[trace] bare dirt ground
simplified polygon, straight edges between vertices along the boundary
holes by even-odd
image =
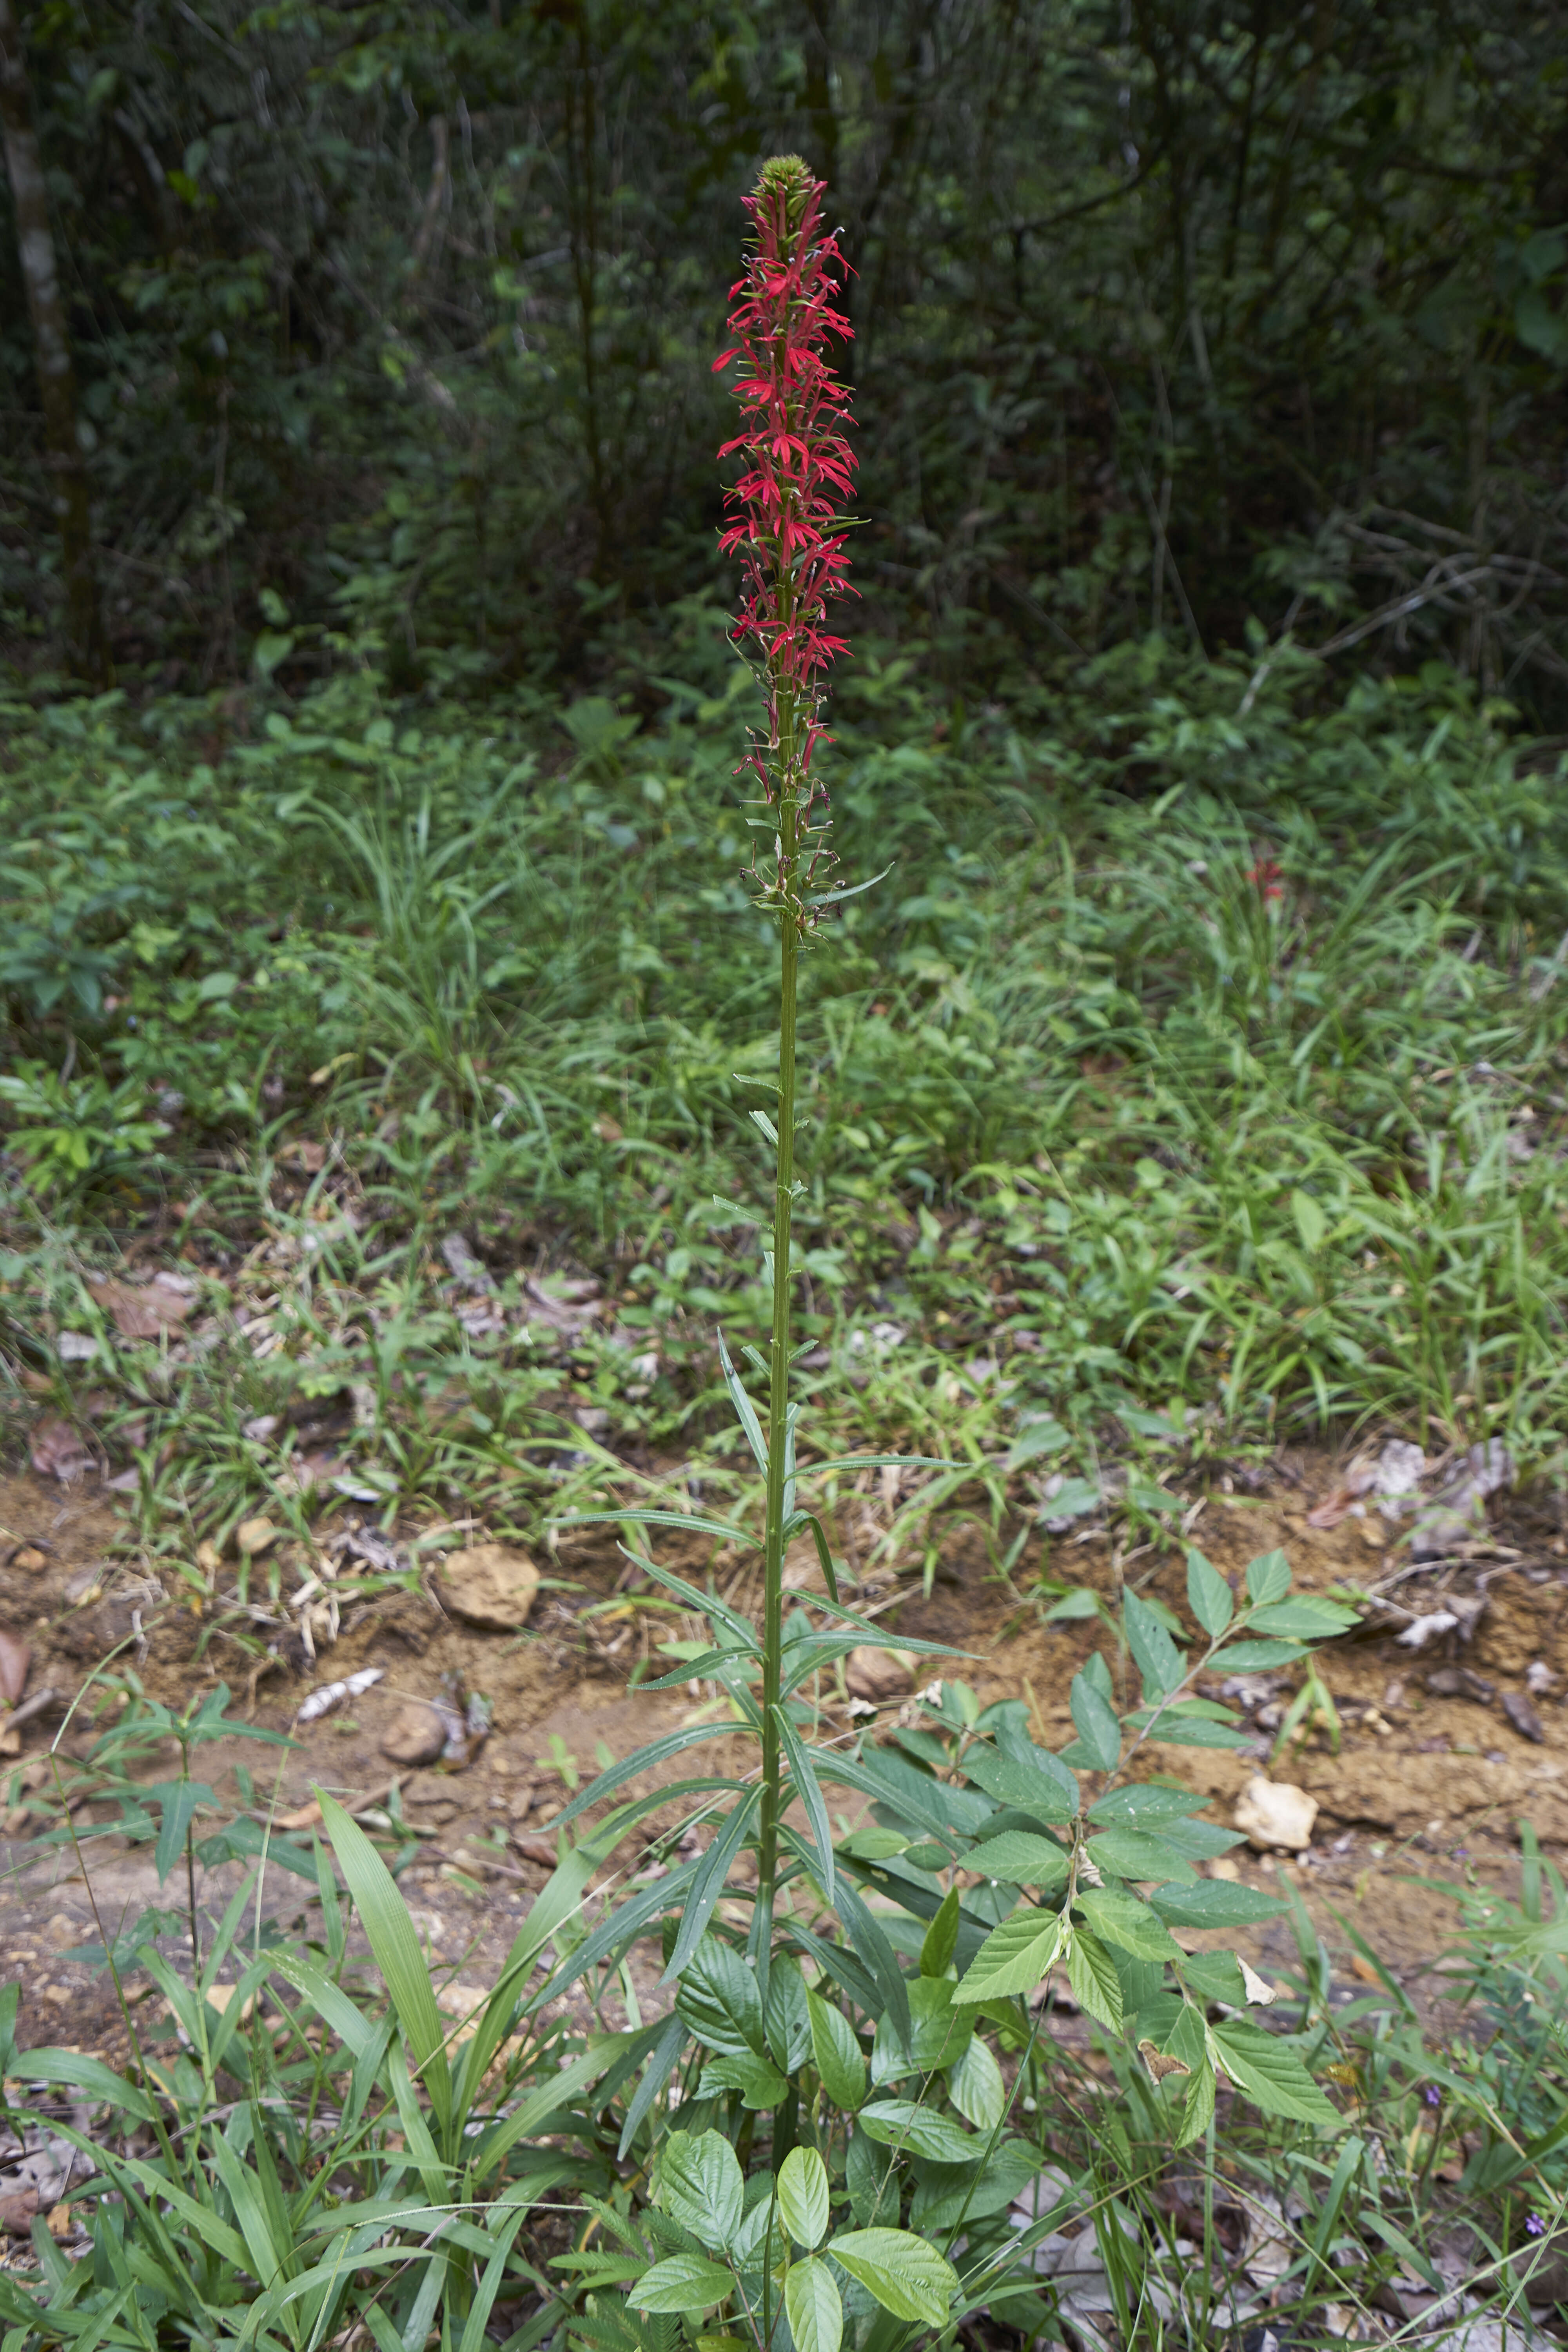
[[[434,1959],[461,1985],[483,1985],[493,1973],[551,1864],[550,1817],[564,1802],[562,1759],[589,1778],[606,1755],[616,1757],[690,1718],[710,1694],[628,1691],[626,1678],[648,1641],[695,1631],[619,1593],[619,1613],[585,1614],[626,1572],[606,1530],[541,1557],[548,1580],[521,1634],[479,1633],[453,1621],[428,1574],[418,1590],[387,1593],[342,1610],[340,1636],[312,1667],[287,1643],[257,1673],[236,1624],[110,1550],[122,1530],[105,1503],[83,1489],[0,1477],[0,1629],[30,1646],[27,1695],[58,1695],[0,1757],[0,1789],[8,1796],[0,1848],[0,1980],[16,1979],[22,2046],[64,2042],[117,2062],[128,2053],[110,1985],[64,1952],[184,1896],[181,1874],[159,1892],[149,1845],[92,1832],[109,1817],[89,1802],[74,1816],[79,1843],[40,1846],[63,1713],[108,1652],[132,1667],[150,1696],[175,1706],[226,1680],[237,1711],[296,1743],[270,1749],[236,1738],[202,1750],[197,1770],[237,1809],[237,1766],[254,1773],[258,1808],[300,1815],[317,1786],[363,1804],[384,1801],[393,1771],[381,1744],[400,1706],[466,1685],[494,1710],[492,1733],[464,1768],[399,1772],[406,1819],[422,1826],[403,1887]],[[1459,1625],[1415,1652],[1388,1611],[1324,1653],[1322,1671],[1342,1718],[1339,1752],[1317,1731],[1274,1775],[1306,1789],[1319,1801],[1311,1849],[1293,1861],[1244,1848],[1220,1866],[1276,1890],[1287,1879],[1299,1892],[1348,1988],[1366,1990],[1347,1920],[1429,2009],[1442,1989],[1430,1971],[1457,1915],[1442,1889],[1467,1875],[1510,1892],[1518,1884],[1519,1823],[1531,1823],[1548,1853],[1568,1861],[1568,1554],[1555,1496],[1497,1496],[1481,1541],[1458,1546],[1460,1557],[1404,1577],[1394,1599],[1419,1614],[1458,1599]],[[931,1593],[887,1571],[856,1598],[897,1632],[942,1641],[971,1654],[959,1670],[984,1701],[1021,1696],[1030,1704],[1037,1737],[1053,1747],[1070,1739],[1069,1679],[1103,1638],[1092,1622],[1047,1623],[1026,1591],[1047,1555],[1050,1574],[1114,1598],[1120,1580],[1184,1607],[1181,1546],[1119,1552],[1105,1535],[1032,1540],[1007,1586],[990,1571],[973,1527],[955,1528]],[[1189,1538],[1226,1574],[1275,1545],[1288,1551],[1300,1588],[1387,1585],[1410,1556],[1376,1512],[1308,1525],[1308,1512],[1335,1484],[1339,1465],[1326,1454],[1282,1457],[1258,1493],[1225,1493],[1225,1481],[1187,1514]],[[1269,1706],[1246,1754],[1151,1748],[1150,1765],[1204,1790],[1226,1822],[1247,1780],[1268,1768]],[[743,1607],[752,1571],[680,1535],[663,1552]],[[302,1729],[293,1725],[308,1690],[376,1664],[384,1679]],[[1258,1968],[1280,1971],[1296,1958],[1287,1919],[1233,1938]],[[310,1919],[309,1885],[274,1870],[268,1906],[284,1922]],[[792,1562],[791,1579],[808,1601],[818,1572]],[[81,1748],[84,1715],[65,1728],[62,1746]],[[912,1694],[888,1700],[886,1720],[912,1708]],[[174,1751],[148,1769],[148,1779],[175,1769]],[[202,1891],[216,1904],[234,1868]]]

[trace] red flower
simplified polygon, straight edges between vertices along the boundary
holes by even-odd
[[[1266,901],[1282,898],[1284,892],[1284,880],[1281,869],[1274,860],[1263,857],[1249,870],[1245,878],[1261,890]]]
[[[742,600],[731,635],[758,650],[767,706],[767,740],[754,739],[749,757],[772,804],[780,794],[795,799],[803,818],[815,794],[806,782],[813,751],[822,734],[816,678],[847,644],[827,626],[829,600],[848,593],[845,501],[857,464],[846,436],[851,394],[825,353],[829,336],[850,337],[849,324],[837,307],[842,257],[835,235],[821,232],[822,184],[797,156],[773,158],[745,204],[752,224],[753,247],[732,289],[729,328],[734,341],[714,363],[716,371],[740,361],[734,391],[742,411],[742,431],[720,450],[721,458],[742,451],[747,463],[725,501],[736,517],[721,536],[721,551],[740,554],[743,572]],[[799,844],[821,855],[816,836]]]

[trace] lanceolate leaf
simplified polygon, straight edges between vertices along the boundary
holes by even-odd
[[[579,1792],[556,1817],[552,1827],[560,1829],[631,1780],[654,1771],[666,1759],[696,1745],[730,1736],[735,1727],[731,1723],[689,1726],[662,1737],[606,1769]]]
[[[742,1528],[704,1516],[679,1512],[634,1508],[623,1511],[575,1514],[552,1523],[558,1528],[569,1530],[588,1524],[624,1524],[669,1526],[689,1533],[704,1534],[755,1549],[762,1549],[757,1538]]]
[[[968,1867],[1007,1884],[1031,1885],[1047,1891],[1066,1882],[1068,1873],[1068,1859],[1063,1849],[1043,1835],[1009,1830],[978,1843],[965,1858]]]
[[[617,2161],[624,2161],[642,2123],[673,2073],[687,2038],[684,2020],[674,2014],[666,2021],[665,2029],[649,2057],[647,2069],[626,2110],[617,2150]]]
[[[835,1868],[831,1828],[826,1805],[809,1754],[784,1706],[776,1705],[772,1711],[782,1746],[808,1820],[821,1863],[823,1891],[831,1906],[835,1894]]]
[[[1215,1638],[1226,1632],[1234,1612],[1234,1603],[1228,1584],[1200,1552],[1191,1549],[1187,1554],[1187,1582],[1189,1604],[1200,1626]]]
[[[450,2075],[444,2046],[445,2034],[428,1970],[404,1896],[367,1835],[334,1798],[318,1788],[314,1793],[347,1887],[354,1902],[378,1968],[383,1976],[414,2065],[444,2131],[451,2116]]]
[[[535,2013],[545,2002],[557,1998],[589,1968],[634,1939],[652,1921],[668,1914],[690,1883],[706,1856],[681,1864],[663,1879],[643,1888],[603,1919],[551,1975],[545,1982],[529,1994],[528,2013]]]
[[[717,1335],[722,1374],[727,1391],[759,1468],[766,1473],[767,1464],[766,1444],[755,1409],[735,1370],[721,1331]]]
[[[1165,1881],[1196,1883],[1196,1874],[1180,1852],[1156,1836],[1131,1830],[1114,1827],[1089,1838],[1086,1850],[1090,1860],[1105,1874],[1120,1878],[1155,1883]]]
[[[848,2114],[857,2111],[866,2096],[867,2076],[865,2058],[849,2022],[837,2007],[824,2000],[816,1991],[807,1990],[814,2060],[825,2091],[836,2105]]]
[[[900,2037],[907,2041],[911,2029],[907,1986],[887,1937],[858,1895],[840,1878],[837,1885],[834,1906],[856,1951],[874,1979],[884,2008]]]
[[[1070,1990],[1080,2009],[1115,2031],[1122,2022],[1122,1998],[1120,1980],[1110,1951],[1092,1934],[1079,1928],[1073,1933],[1068,1948],[1068,1972]]]
[[[1282,1901],[1236,1883],[1206,1880],[1194,1886],[1162,1885],[1154,1889],[1150,1900],[1161,1917],[1170,1926],[1195,1928],[1227,1927],[1251,1924],[1277,1916],[1287,1907]]]
[[[761,1801],[761,1786],[749,1790],[721,1827],[706,1854],[700,1858],[687,1900],[674,1949],[661,1981],[668,1982],[678,1977],[705,1930],[721,1894],[730,1869],[743,1842],[752,1818]]]
[[[809,2252],[817,2246],[827,2230],[829,2212],[829,2183],[824,2160],[816,2149],[798,2146],[785,2157],[778,2173],[777,2190],[779,2213],[790,2236]]]
[[[1070,1689],[1070,1706],[1073,1721],[1093,1767],[1103,1771],[1113,1770],[1120,1759],[1122,1730],[1113,1709],[1084,1672],[1074,1675]]]
[[[1124,1594],[1124,1622],[1129,1646],[1149,1692],[1165,1697],[1179,1688],[1185,1675],[1186,1663],[1156,1615],[1138,1595],[1128,1590]]]

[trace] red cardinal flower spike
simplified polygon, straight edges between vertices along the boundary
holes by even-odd
[[[824,352],[830,335],[848,339],[852,330],[837,307],[842,257],[835,236],[821,232],[824,185],[799,157],[770,160],[746,202],[753,233],[744,271],[731,289],[731,345],[715,362],[716,371],[740,361],[734,389],[744,427],[719,454],[744,453],[746,466],[725,500],[737,518],[721,534],[721,549],[742,558],[744,587],[731,635],[755,651],[767,709],[767,736],[754,738],[749,757],[779,818],[777,877],[764,889],[763,899],[804,931],[813,919],[805,894],[826,851],[826,818],[814,829],[808,821],[812,802],[827,796],[809,777],[813,751],[821,738],[819,675],[846,645],[827,628],[829,600],[848,593],[845,503],[857,463],[846,436],[851,394]]]

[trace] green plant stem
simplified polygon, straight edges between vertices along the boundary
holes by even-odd
[[[791,1328],[789,1280],[794,1164],[794,1135],[799,931],[792,903],[781,911],[781,995],[775,1190],[773,1236],[773,1299],[771,1347],[764,1568],[763,1745],[758,1884],[758,1951],[769,1948],[777,1857],[780,1784],[780,1746],[775,1712],[781,1690],[784,1502]],[[797,853],[797,816],[793,790],[793,724],[781,712],[780,835],[784,887],[793,902]]]

